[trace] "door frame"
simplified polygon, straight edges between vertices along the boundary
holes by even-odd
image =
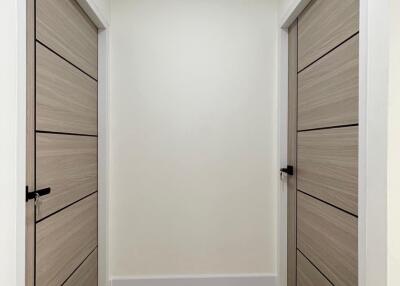
[[[388,54],[389,40],[388,33],[381,33],[389,28],[390,10],[388,1],[360,0],[360,51],[359,74],[359,218],[358,233],[359,286],[386,285],[387,277],[387,142],[388,73],[389,61]],[[278,50],[278,140],[279,164],[278,169],[282,166],[286,166],[287,158],[287,150],[288,80],[288,28],[310,2],[312,0],[292,0],[282,16],[279,29]],[[278,267],[279,285],[287,286],[287,271],[287,189],[286,182],[281,181],[278,199]]]
[[[98,28],[98,276],[99,286],[106,286],[110,285],[109,272],[109,182],[109,86],[109,29],[109,23],[107,18],[103,15],[96,5],[94,0],[77,0],[78,3],[91,19]]]
[[[94,0],[77,0],[78,3],[98,28],[98,145],[98,260],[99,286],[106,286],[110,285],[109,274],[109,241],[108,237],[109,229],[109,183],[109,78],[109,23],[107,18],[99,9]],[[25,286],[25,193],[26,177],[25,173],[26,159],[26,69],[26,2],[31,0],[17,0],[18,36],[18,59],[17,98],[18,102],[17,161],[17,181],[16,232],[17,241],[16,242],[16,276],[17,286]]]

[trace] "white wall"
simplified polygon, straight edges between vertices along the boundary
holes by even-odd
[[[389,85],[388,120],[388,201],[388,286],[395,286],[400,285],[400,277],[399,273],[400,265],[400,224],[400,183],[399,179],[400,145],[400,1],[396,0],[390,0],[391,21],[389,29],[390,35]]]
[[[24,71],[21,68],[21,64],[24,60],[19,52],[24,49],[24,39],[18,38],[19,35],[24,35],[24,21],[18,12],[24,9],[22,1],[4,0],[0,12],[0,30],[4,44],[0,45],[0,139],[0,218],[0,285],[24,285],[23,263],[24,253],[23,247],[24,243],[23,206],[24,189],[23,180],[24,170],[23,155],[20,151],[23,144],[20,131],[24,129],[24,116],[20,112],[24,105],[20,96],[24,91],[18,88],[18,84],[25,85],[20,81]]]
[[[113,0],[111,11],[111,105],[110,208],[111,276],[265,273],[276,273],[277,231],[277,109],[277,3],[273,0],[133,0]]]
[[[17,6],[15,0],[8,0],[3,3],[0,12],[0,26],[2,37],[7,40],[7,45],[0,45],[0,83],[1,90],[0,103],[0,130],[1,134],[0,159],[0,190],[1,194],[0,205],[0,227],[1,231],[0,236],[0,285],[16,285],[16,180],[16,150],[17,130],[16,126],[17,112],[17,75],[16,66],[17,56],[16,52],[17,42],[16,34],[17,28]]]
[[[301,2],[298,0],[279,0],[279,13],[281,17],[289,8],[293,6],[295,2]]]

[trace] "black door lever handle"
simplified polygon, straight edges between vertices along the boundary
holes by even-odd
[[[294,167],[289,165],[285,168],[281,168],[280,171],[282,173],[286,173],[286,174],[291,176],[294,175]]]
[[[28,187],[26,187],[26,201],[50,194],[51,190],[51,188],[49,187],[43,189],[37,190],[33,192],[28,192]]]

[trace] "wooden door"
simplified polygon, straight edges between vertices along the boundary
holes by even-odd
[[[344,286],[358,286],[358,115],[358,81],[359,5],[358,0],[313,0],[293,23],[289,29],[289,49],[288,164],[294,166],[294,175],[288,178],[288,286],[323,286],[327,285]]]
[[[98,234],[97,159],[98,134],[97,129],[97,29],[75,0],[27,0],[27,164],[27,196],[26,213],[27,217],[26,236],[26,285],[32,286],[81,285],[91,286],[97,285],[97,238]]]

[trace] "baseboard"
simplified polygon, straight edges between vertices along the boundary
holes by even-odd
[[[273,274],[246,274],[242,275],[219,275],[189,276],[176,276],[154,277],[113,277],[111,280],[111,286],[278,286],[277,281],[277,276]]]

